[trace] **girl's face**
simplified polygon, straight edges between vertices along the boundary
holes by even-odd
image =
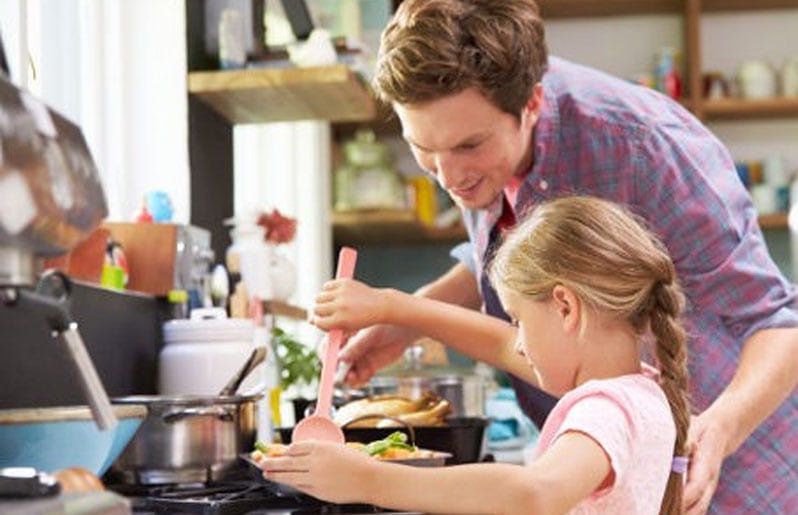
[[[488,207],[501,193],[513,174],[525,172],[532,164],[532,130],[538,117],[543,89],[538,85],[528,104],[521,113],[520,119],[499,109],[474,88],[469,89],[435,100],[418,104],[395,104],[394,109],[401,122],[404,137],[408,143],[418,164],[436,178],[439,183],[459,206],[468,209],[480,209]]]
[[[497,292],[506,312],[518,328],[516,349],[534,369],[541,388],[556,396],[561,396],[575,387],[578,364],[577,347],[574,343],[576,326],[574,300],[555,288],[552,298],[545,300],[535,300],[499,286]]]

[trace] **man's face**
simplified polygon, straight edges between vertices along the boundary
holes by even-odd
[[[524,109],[519,119],[499,109],[473,88],[433,101],[417,104],[395,104],[394,108],[402,124],[403,134],[420,166],[433,175],[459,206],[468,209],[487,208],[501,192],[513,174],[525,172],[532,164],[532,130],[538,116],[540,101],[540,86],[536,86],[533,97]]]

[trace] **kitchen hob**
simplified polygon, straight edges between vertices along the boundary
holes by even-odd
[[[225,480],[206,483],[173,484],[165,485],[109,485],[108,488],[130,500],[133,513],[142,515],[167,513],[171,514],[266,515],[289,514],[297,515],[324,514],[410,513],[412,512],[393,512],[370,505],[360,504],[340,504],[328,503],[303,494],[286,493],[278,485],[262,480]]]

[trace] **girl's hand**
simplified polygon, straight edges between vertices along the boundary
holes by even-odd
[[[391,325],[392,309],[401,309],[396,303],[401,297],[391,296],[392,290],[372,288],[358,281],[350,279],[341,279],[327,282],[316,299],[310,322],[323,330],[340,329],[344,331],[347,341],[339,356],[340,360],[348,364],[348,371],[343,381],[350,386],[359,386],[365,383],[380,369],[394,362],[401,357],[406,347],[420,336],[417,332],[409,328]]]
[[[337,503],[356,503],[369,502],[368,494],[371,490],[370,479],[374,475],[371,471],[377,464],[375,460],[362,452],[344,445],[327,442],[313,441],[305,441],[290,445],[284,456],[273,458],[264,458],[261,462],[264,478],[290,486],[320,499]]]
[[[388,313],[383,290],[372,288],[358,281],[350,279],[339,279],[325,283],[321,292],[316,298],[312,313],[311,323],[324,330],[340,329],[346,332],[351,332],[383,322]]]

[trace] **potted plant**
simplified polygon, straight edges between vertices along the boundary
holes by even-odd
[[[321,362],[315,350],[304,345],[282,329],[275,327],[272,332],[272,341],[276,359],[279,376],[279,387],[292,401],[294,408],[295,420],[297,421],[304,417],[305,409],[315,396],[321,369]]]

